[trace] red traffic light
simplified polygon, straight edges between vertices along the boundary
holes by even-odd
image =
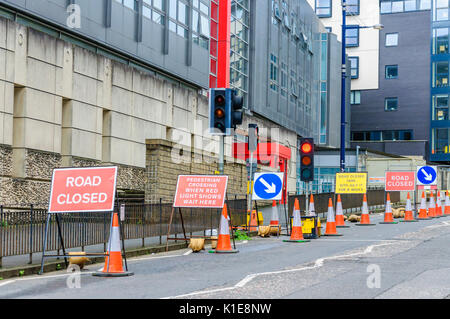
[[[221,106],[225,104],[225,97],[222,95],[217,95],[215,98],[215,104],[219,106]]]
[[[301,145],[301,151],[304,153],[309,153],[313,150],[313,146],[309,143],[305,143]]]

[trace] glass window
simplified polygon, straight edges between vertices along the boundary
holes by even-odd
[[[448,0],[436,0],[436,6],[434,14],[434,21],[445,21],[449,20],[449,5]]]
[[[449,63],[448,61],[444,61],[442,62],[436,62],[432,64],[434,64],[433,71],[434,74],[433,79],[433,87],[446,87],[448,86],[449,74]]]
[[[392,4],[392,11],[390,12],[394,13],[403,12],[403,1],[393,1]]]
[[[449,32],[448,28],[437,28],[433,30],[433,39],[434,43],[433,50],[433,54],[445,54],[449,53]]]
[[[346,15],[351,15],[351,16],[355,15],[359,15],[359,1],[361,0],[347,0],[346,3]]]
[[[348,25],[345,31],[346,39],[346,47],[355,47],[359,46],[359,26],[357,25]]]
[[[136,0],[123,0],[123,4],[124,6],[134,10],[136,9]]]
[[[359,57],[348,57],[349,61],[350,61],[351,77],[353,79],[357,79],[359,76]]]
[[[392,97],[390,98],[385,98],[385,111],[394,111],[398,109],[398,98],[396,97]]]
[[[448,94],[442,94],[438,95],[434,95],[432,99],[433,111],[432,117],[433,116],[432,120],[438,121],[443,120],[449,120],[448,108],[449,96]]]
[[[355,91],[351,91],[350,103],[353,105],[357,105],[361,104],[361,92],[358,90],[353,90]]]
[[[389,47],[390,46],[397,46],[398,44],[398,33],[387,33],[385,37],[385,46]]]
[[[407,11],[413,11],[417,10],[416,4],[416,0],[405,0],[404,5],[404,10]]]
[[[431,9],[431,0],[420,0],[420,10],[427,10]]]
[[[331,17],[332,13],[332,1],[330,0],[316,0],[315,5],[315,11],[318,17]]]
[[[447,128],[435,128],[433,129],[432,130],[432,154],[446,154],[450,152],[449,145],[449,136],[450,130]]]
[[[273,54],[271,54],[270,57],[270,88],[276,92],[278,92],[278,57]]]
[[[385,78],[388,79],[394,79],[398,78],[398,65],[388,65],[386,66],[385,67]]]
[[[391,13],[392,11],[392,3],[389,1],[385,1],[387,2],[381,2],[380,7],[380,13],[382,14],[387,13]]]

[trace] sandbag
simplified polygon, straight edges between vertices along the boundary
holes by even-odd
[[[69,260],[69,266],[74,264],[79,266],[80,269],[83,269],[86,263],[90,262],[90,259],[86,257],[80,257],[76,256],[78,257],[70,257]],[[86,255],[86,253],[84,252],[69,252],[68,255]]]
[[[204,246],[205,240],[204,238],[192,238],[191,237],[190,242],[188,247],[192,249],[193,252],[198,252],[202,250],[204,250]]]
[[[259,226],[258,229],[258,236],[265,237],[267,236],[268,238],[270,235],[270,228],[272,227],[268,226]]]

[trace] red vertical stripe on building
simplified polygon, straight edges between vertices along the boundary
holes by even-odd
[[[211,19],[212,17],[211,26],[211,46],[210,50],[211,60],[211,66],[210,87],[229,88],[230,82],[230,32],[231,10],[231,0],[217,0],[218,8],[218,24],[216,30],[216,23],[212,20],[215,20],[213,11],[216,4],[214,0],[211,0]],[[213,87],[214,82],[212,78],[214,77],[212,73],[215,64],[217,72],[215,77],[217,81]],[[213,38],[217,33],[217,41]]]

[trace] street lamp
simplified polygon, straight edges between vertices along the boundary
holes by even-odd
[[[341,74],[342,72],[341,95],[341,131],[340,154],[340,168],[341,172],[345,172],[345,137],[346,115],[345,97],[346,87],[346,30],[349,29],[355,29],[372,28],[377,30],[381,30],[385,27],[381,24],[376,24],[372,26],[346,26],[346,0],[342,0],[342,49],[342,67]]]

